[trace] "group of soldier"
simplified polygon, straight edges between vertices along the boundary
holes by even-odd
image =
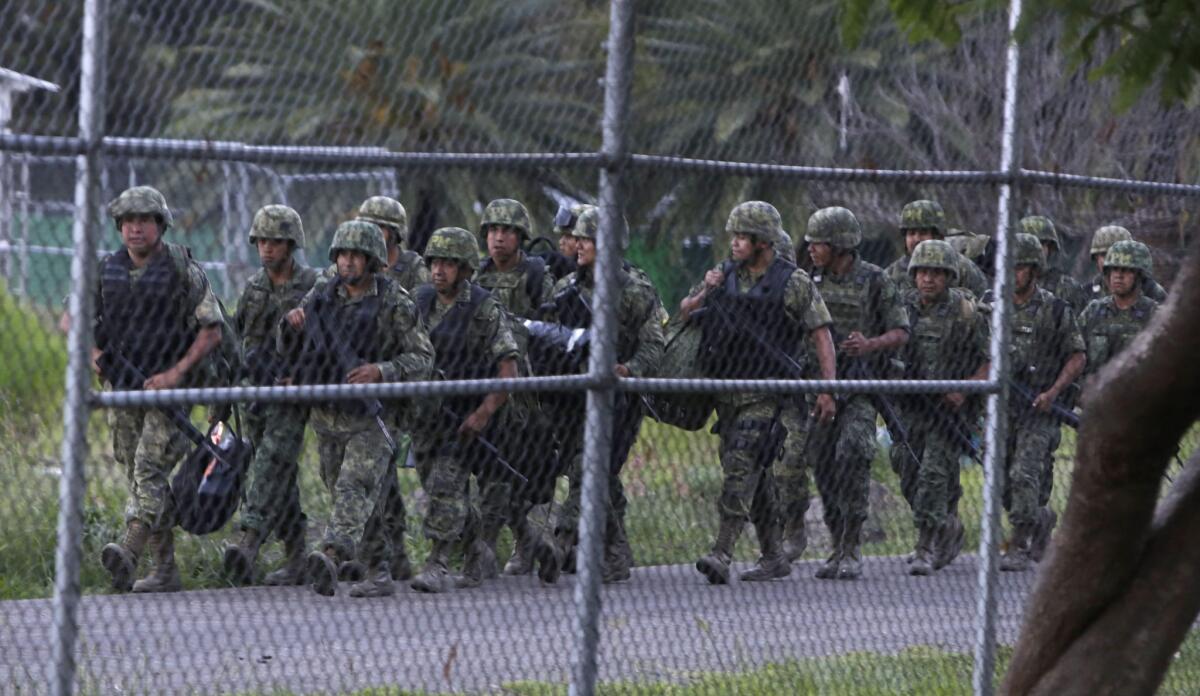
[[[132,365],[144,390],[223,385],[351,384],[501,378],[582,371],[586,362],[546,336],[585,334],[591,323],[599,213],[595,206],[568,206],[554,218],[559,249],[541,257],[528,251],[534,228],[525,206],[509,198],[490,202],[475,233],[459,226],[436,229],[420,255],[407,247],[407,215],[398,200],[372,196],[334,232],[325,269],[305,268],[296,254],[306,245],[301,217],[286,205],[267,205],[256,212],[248,236],[261,261],[230,317],[186,248],[164,238],[174,219],[161,192],[142,185],[123,192],[108,206],[123,246],[102,260],[95,293],[95,368],[108,383],[120,386],[112,365]],[[496,544],[505,525],[512,530],[513,552],[502,572],[537,575],[548,584],[574,569],[582,475],[583,395],[497,391],[488,394],[250,404],[240,409],[252,447],[234,540],[225,546],[223,569],[235,584],[307,585],[330,596],[345,581],[352,597],[392,596],[397,579],[424,593],[472,587],[500,574]],[[729,214],[730,258],[704,275],[670,318],[647,274],[626,262],[618,271],[616,289],[616,377],[679,376],[672,363],[687,362],[686,374],[714,379],[867,379],[984,380],[988,373],[988,279],[947,237],[945,213],[935,201],[921,200],[904,205],[898,225],[907,253],[884,270],[860,258],[861,224],[846,207],[821,208],[808,219],[804,271],[777,209],[763,201],[742,202]],[[878,416],[892,434],[890,460],[912,512],[918,541],[908,563],[911,575],[929,575],[952,561],[964,543],[958,511],[960,458],[971,452],[979,398],[956,392],[922,395],[722,393],[710,400],[618,391],[615,398],[602,571],[603,582],[627,580],[633,563],[620,475],[645,415],[676,425],[676,407],[708,404],[689,429],[706,426],[714,409],[723,475],[715,543],[695,566],[711,584],[728,584],[734,545],[748,522],[755,528],[761,556],[742,581],[784,578],[805,549],[810,471],[822,500],[833,552],[815,573],[821,579],[859,578]],[[1037,215],[1023,219],[1016,237],[1010,416],[1004,500],[1014,530],[1001,567],[1025,571],[1042,556],[1056,519],[1048,504],[1063,412],[1070,414],[1072,387],[1123,349],[1151,316],[1164,290],[1153,281],[1150,251],[1121,227],[1102,227],[1092,239],[1098,274],[1089,290],[1055,266],[1061,244],[1051,220]],[[161,592],[181,589],[173,542],[177,516],[169,478],[189,442],[163,408],[120,408],[110,412],[115,457],[126,471],[129,490],[124,540],[104,546],[100,558],[117,591]],[[331,500],[330,518],[312,548],[297,474],[306,428],[316,434],[320,478]],[[422,531],[431,550],[416,574],[407,554],[406,510],[396,470],[405,462],[415,467],[426,500]],[[284,544],[283,567],[258,578],[258,551],[273,536]],[[154,570],[137,580],[139,559],[149,549]],[[556,481],[567,478],[567,494],[554,515]]]

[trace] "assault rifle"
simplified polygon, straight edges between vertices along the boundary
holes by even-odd
[[[1033,412],[1033,403],[1037,396],[1032,389],[1020,381],[1008,377],[1007,382],[1014,395],[1021,401],[1023,408]],[[1080,418],[1078,414],[1057,402],[1052,402],[1049,413],[1059,422],[1077,430],[1080,425]]]
[[[141,390],[147,378],[143,371],[124,356],[119,349],[105,348],[97,360],[102,375],[116,388],[126,390]],[[159,410],[194,444],[202,447],[216,459],[231,467],[240,467],[239,463],[230,459],[228,453],[222,450],[194,426],[183,407],[160,406]]]
[[[337,372],[343,379],[354,369],[362,365],[363,361],[346,342],[344,334],[330,325],[326,312],[324,298],[317,297],[310,310],[305,313],[305,342],[320,354],[334,356]],[[378,398],[365,398],[362,402],[367,415],[373,418],[378,426],[393,456],[398,448],[382,416],[384,407]]]

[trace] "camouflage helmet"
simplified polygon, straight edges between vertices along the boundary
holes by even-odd
[[[459,227],[443,227],[434,231],[427,242],[424,252],[423,257],[427,263],[436,258],[453,259],[465,264],[473,270],[478,269],[480,251],[476,238],[468,231]]]
[[[951,283],[956,283],[958,278],[958,262],[959,256],[949,243],[943,240],[926,240],[919,243],[913,251],[908,267],[909,278],[914,278],[918,269],[925,268],[932,268],[945,270],[949,274]]]
[[[1120,241],[1125,241],[1132,240],[1132,235],[1126,228],[1119,226],[1112,225],[1110,226],[1104,226],[1096,230],[1093,236],[1092,241],[1090,254],[1093,256],[1107,253],[1114,244]]]
[[[600,219],[598,207],[593,205],[583,205],[570,232],[571,237],[590,239],[594,241],[598,238]]]
[[[902,209],[900,216],[899,228],[902,232],[911,229],[933,229],[937,234],[942,234],[946,227],[945,213],[942,207],[938,202],[930,200],[918,200],[907,203]]]
[[[374,196],[365,200],[359,207],[356,219],[374,223],[378,225],[394,227],[398,230],[398,242],[406,239],[408,232],[407,212],[399,201],[386,196]]]
[[[528,211],[524,205],[515,199],[495,199],[488,204],[482,216],[480,224],[480,234],[486,237],[488,225],[505,225],[520,229],[522,240],[532,237],[533,229]]]
[[[368,259],[375,261],[379,268],[386,268],[388,259],[386,245],[384,241],[382,230],[375,224],[359,220],[353,220],[341,223],[336,230],[330,246],[329,255],[330,262],[336,262],[338,252],[344,250],[358,251],[364,253]]]
[[[761,201],[747,201],[736,206],[731,212],[727,221],[725,231],[732,234],[746,234],[752,236],[758,241],[765,241],[774,245],[783,232],[781,216],[777,209],[769,203]]]
[[[301,219],[297,212],[289,206],[278,204],[272,204],[261,207],[255,214],[249,234],[249,241],[252,245],[259,239],[286,240],[293,242],[297,247],[303,247],[305,243],[305,238]]]
[[[851,211],[843,207],[834,206],[820,209],[811,215],[808,221],[807,231],[804,238],[807,243],[826,243],[838,249],[854,249],[860,245],[862,238],[861,226],[857,219]]]
[[[1047,217],[1039,215],[1035,215],[1022,218],[1019,225],[1021,232],[1034,235],[1039,241],[1052,244],[1057,248],[1061,248],[1060,240],[1053,222]]]
[[[162,193],[150,186],[135,186],[124,191],[115,199],[109,203],[108,210],[110,215],[118,227],[122,218],[128,215],[149,214],[157,217],[164,232],[173,225],[173,216]]]
[[[1015,237],[1015,265],[1032,265],[1040,269],[1045,266],[1045,253],[1040,239],[1035,235],[1028,233],[1018,233]]]
[[[561,206],[555,216],[553,230],[555,234],[560,235],[569,234],[577,223],[578,219],[588,207],[593,207],[586,204],[576,204],[569,206]]]
[[[1144,243],[1133,240],[1123,240],[1113,243],[1106,253],[1103,267],[1106,272],[1112,268],[1124,268],[1139,271],[1143,277],[1151,277],[1153,273],[1153,262],[1150,250]]]

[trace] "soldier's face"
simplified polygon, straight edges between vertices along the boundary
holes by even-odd
[[[929,228],[922,228],[918,229],[909,229],[903,230],[907,255],[911,255],[915,248],[920,242],[938,238],[934,230]]]
[[[742,233],[736,233],[730,241],[731,257],[736,261],[747,261],[753,257],[755,248],[754,237],[748,234]]]
[[[255,242],[262,266],[271,271],[278,271],[283,268],[290,257],[291,249],[291,244],[288,240],[259,238]]]
[[[156,216],[149,214],[131,214],[120,218],[120,232],[123,244],[132,255],[139,256],[144,256],[152,251],[158,244],[161,238],[161,230]]]
[[[1136,287],[1138,277],[1138,273],[1135,269],[1121,268],[1110,268],[1106,273],[1108,286],[1111,293],[1118,298],[1126,298],[1132,295]]]
[[[949,281],[949,275],[944,269],[936,268],[920,268],[915,271],[915,282],[921,301],[926,303],[931,302],[940,296],[947,288]]]
[[[440,293],[446,293],[452,291],[458,283],[461,267],[458,260],[443,258],[432,258],[429,265],[433,287]]]
[[[390,252],[401,244],[399,230],[395,227],[387,225],[378,225],[383,232],[385,238],[387,249]]]
[[[815,267],[823,268],[829,265],[833,257],[833,248],[830,244],[822,242],[811,242],[808,246],[808,252],[813,265]]]
[[[1025,294],[1030,288],[1035,279],[1035,272],[1036,267],[1030,264],[1022,264],[1015,267],[1015,284],[1017,294]]]
[[[577,251],[577,265],[582,268],[594,266],[596,257],[596,249],[595,240],[588,238],[575,238]]]
[[[568,258],[574,259],[577,253],[578,244],[578,240],[568,234],[563,234],[558,241],[559,251]]]
[[[365,253],[355,250],[339,250],[336,259],[336,263],[339,275],[346,284],[355,285],[360,283],[367,277],[368,267],[368,260]]]
[[[517,228],[506,225],[488,225],[487,230],[487,240],[488,252],[491,257],[499,261],[507,260],[515,256],[519,248],[520,234]]]
[[[1098,271],[1102,276],[1105,272],[1103,266],[1106,257],[1106,253],[1100,253],[1096,254],[1094,253],[1092,257]]]

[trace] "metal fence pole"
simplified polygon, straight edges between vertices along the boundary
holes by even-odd
[[[626,123],[633,48],[633,3],[629,0],[615,0],[611,3],[605,88],[602,151],[604,162],[599,181],[600,231],[597,246],[589,373],[603,382],[588,391],[584,446],[581,517],[575,592],[577,645],[570,691],[573,696],[592,696],[597,678],[599,634],[601,555],[608,497],[607,482],[612,439],[616,354],[616,278],[624,231],[620,188],[621,174],[627,154]]]
[[[68,338],[68,361],[65,379],[64,430],[61,456],[62,474],[60,485],[56,548],[56,573],[53,603],[53,659],[48,675],[52,694],[62,696],[73,693],[76,671],[75,650],[78,631],[78,608],[81,594],[80,569],[83,500],[86,483],[84,473],[89,415],[88,394],[91,388],[92,300],[90,290],[95,272],[94,239],[99,184],[97,174],[100,167],[104,107],[105,27],[105,0],[86,0],[84,10],[79,117],[80,138],[87,144],[86,154],[76,157],[75,216],[73,230],[75,252],[71,265],[71,291],[68,303],[70,326]]]
[[[1000,170],[1011,176],[1000,185],[996,234],[996,272],[993,287],[995,299],[991,316],[990,359],[989,379],[999,383],[999,390],[988,397],[985,436],[984,484],[978,580],[977,621],[972,692],[978,696],[992,696],[997,638],[997,550],[1000,533],[1001,496],[1006,455],[1008,391],[1006,379],[1009,369],[1009,318],[1012,313],[1013,258],[1012,245],[1013,188],[1020,170],[1017,109],[1019,93],[1019,48],[1015,35],[1022,13],[1021,0],[1011,0],[1008,25]]]

